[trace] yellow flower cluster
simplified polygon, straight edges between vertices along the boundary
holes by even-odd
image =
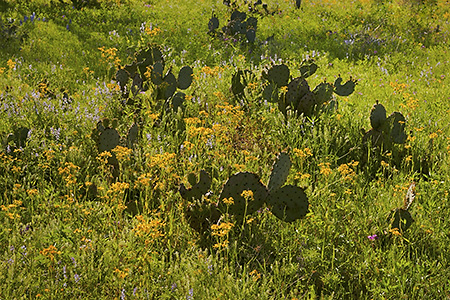
[[[231,197],[227,198],[225,198],[222,200],[224,204],[229,205],[235,204],[234,203],[234,199]]]
[[[47,248],[44,248],[44,249],[40,251],[40,255],[41,254],[47,257],[52,261],[54,260],[54,256],[56,255],[60,255],[62,252],[58,250],[55,246],[51,245]]]
[[[209,66],[205,66],[199,71],[202,73],[206,75],[213,76],[211,77],[215,77],[220,73],[218,72],[223,72],[224,68],[222,67],[216,66],[213,68],[207,67]]]
[[[129,188],[129,184],[124,182],[116,182],[111,185],[109,190],[108,193],[119,194],[121,194],[125,192],[125,190]]]
[[[59,174],[62,175],[63,178],[66,182],[66,186],[70,186],[71,185],[76,184],[77,179],[76,178],[78,171],[81,168],[69,162],[66,162],[64,168],[60,167],[58,169]]]
[[[253,271],[248,274],[251,276],[252,276],[254,281],[256,281],[261,278],[261,274],[255,269]]]
[[[161,32],[162,32],[160,28],[154,27],[156,28],[150,29],[149,27],[145,27],[145,32],[146,34],[151,36],[153,37],[157,35]]]
[[[219,225],[215,224],[213,224],[211,225],[212,233],[213,236],[223,237],[227,235],[234,225],[233,223],[229,222],[221,222]]]
[[[114,271],[115,274],[121,279],[123,279],[129,275],[129,269],[127,268],[126,267],[123,271],[117,268]]]
[[[104,151],[97,156],[97,161],[98,159],[101,163],[106,164],[108,163],[108,159],[112,157],[112,154],[111,153],[107,151]]]
[[[303,149],[294,148],[293,151],[295,156],[296,156],[302,159],[307,158],[311,156],[313,156],[313,154],[310,148],[305,148],[302,150]]]
[[[323,174],[324,176],[328,176],[332,174],[332,171],[330,167],[330,163],[326,162],[328,163],[319,163],[318,165],[320,168],[320,174]]]
[[[311,176],[311,174],[298,172],[295,176],[294,179],[297,180],[305,180],[310,178]]]
[[[128,161],[133,150],[127,147],[117,146],[111,151],[116,155],[116,157],[120,163],[121,162]]]
[[[143,173],[145,174],[141,174],[135,182],[135,186],[138,187],[148,187],[152,181],[152,177],[150,173]]]
[[[101,52],[102,61],[106,63],[112,63],[114,66],[119,67],[120,65],[121,60],[117,57],[117,48],[105,48],[104,46],[98,48]]]
[[[241,194],[242,198],[243,196],[248,202],[248,200],[253,201],[254,199],[254,195],[252,190],[244,190]]]
[[[163,230],[166,224],[165,222],[158,218],[157,218],[150,220],[146,220],[143,215],[138,215],[135,217],[138,221],[138,223],[133,229],[136,235],[141,237],[143,236],[147,236],[153,239],[156,239],[164,236]]]
[[[351,162],[347,164],[341,164],[338,168],[339,173],[340,173],[343,178],[344,181],[352,181],[356,175],[354,168],[356,168],[359,163],[359,162],[351,161],[353,162]]]
[[[8,206],[2,205],[0,207],[2,211],[6,211],[6,216],[7,214],[8,218],[12,220],[17,218],[18,219],[22,217],[19,214],[15,213],[14,212],[15,209],[22,205],[22,201],[16,200],[15,201],[14,199],[13,204],[9,204]],[[26,208],[21,208],[24,209]]]
[[[16,63],[17,62],[15,62],[10,59],[7,61],[8,68],[11,70],[15,69]]]

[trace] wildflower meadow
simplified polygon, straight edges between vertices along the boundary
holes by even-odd
[[[309,0],[225,1],[133,0],[2,0],[0,10],[0,299],[450,299],[450,126],[450,2],[445,0]]]

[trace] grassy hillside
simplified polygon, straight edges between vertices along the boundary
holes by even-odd
[[[449,34],[450,4],[446,1],[303,0],[299,10],[293,1],[264,1],[260,4],[238,1],[225,5],[223,1],[49,0],[20,1],[4,0],[0,2],[0,288],[0,299],[314,299],[444,299],[450,297],[449,236],[450,142]]]

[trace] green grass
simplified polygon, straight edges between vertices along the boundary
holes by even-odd
[[[254,44],[209,36],[208,22],[214,12],[223,27],[232,13],[221,1],[91,1],[82,8],[82,1],[4,1],[0,3],[0,182],[0,299],[329,299],[450,299],[449,209],[450,157],[449,50],[450,10],[446,1],[439,0],[418,4],[414,1],[303,1],[301,10],[295,9],[294,1],[267,1],[269,13],[255,14],[259,23]],[[218,202],[222,188],[230,176],[240,171],[254,172],[266,186],[275,160],[280,151],[288,151],[293,162],[286,183],[303,188],[309,200],[309,214],[289,224],[275,217],[268,206],[245,218],[244,226],[224,211],[219,224],[235,224],[220,235],[214,228],[198,234],[190,225],[187,217],[191,201],[184,200],[178,191],[181,182],[189,188],[188,174],[207,170],[212,179],[206,212]],[[314,58],[319,70],[307,79],[311,89],[325,80],[332,83],[340,74],[345,81],[351,77],[357,80],[355,92],[346,97],[336,96],[338,109],[322,112],[309,119],[291,117],[286,120],[276,104],[259,101],[262,90],[261,73],[271,65],[283,62],[290,68],[292,77],[300,76],[299,67],[304,58]],[[164,100],[158,99],[153,86],[126,101],[114,80],[117,68],[133,62],[135,52],[151,44],[160,45],[167,67],[176,75],[185,64],[194,68],[194,82],[185,92],[184,110],[164,113]],[[364,149],[362,131],[370,129],[370,109],[378,100],[389,114],[397,110],[405,116],[408,141],[383,152]],[[115,170],[105,163],[91,132],[103,118],[117,119],[117,131],[125,139],[132,123],[139,123],[139,137],[131,152],[124,149]],[[402,206],[410,182],[416,182],[416,197],[409,210],[415,222],[401,234],[390,234],[389,211]],[[245,99],[236,99],[230,89],[232,76],[239,69],[250,69],[253,88],[245,88]],[[16,138],[21,128],[30,129],[24,144]]]

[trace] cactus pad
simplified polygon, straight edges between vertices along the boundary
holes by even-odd
[[[231,90],[236,97],[242,96],[244,94],[244,90],[247,85],[247,81],[245,77],[251,71],[247,70],[238,70],[237,72],[232,75]]]
[[[177,82],[176,78],[170,70],[167,75],[164,78],[164,82],[161,84],[164,85],[165,89],[164,95],[166,99],[170,98],[175,92],[177,87]]]
[[[387,118],[387,122],[386,122],[389,126],[390,135],[392,142],[398,144],[402,144],[406,141],[407,137],[407,135],[405,132],[405,124],[406,120],[404,116],[399,112],[394,112]]]
[[[138,125],[135,123],[133,123],[133,124],[128,131],[127,136],[127,146],[130,148],[134,148],[135,143],[137,142],[138,134]]]
[[[141,91],[142,91],[143,87],[143,79],[138,75],[140,74],[135,74],[135,77],[133,78],[131,90],[135,96],[136,95]]]
[[[269,192],[279,189],[286,182],[291,166],[291,162],[289,154],[285,152],[281,152],[277,158],[277,159],[273,165],[272,170],[267,187]]]
[[[380,147],[383,145],[387,145],[388,141],[388,139],[386,135],[381,131],[376,130],[372,128],[364,134],[363,140],[363,144],[371,143],[372,146],[376,147]]]
[[[257,26],[257,22],[258,22],[256,18],[252,17],[249,17],[247,20],[247,28],[250,29],[254,29],[256,32]]]
[[[288,85],[290,75],[290,71],[288,67],[284,64],[279,64],[281,65],[276,65],[269,69],[267,76],[269,81],[275,83],[276,86],[279,87]]]
[[[240,172],[230,177],[224,186],[220,196],[220,200],[231,197],[233,198],[234,204],[230,205],[228,212],[240,219],[244,218],[246,214],[252,214],[262,207],[267,196],[268,196],[268,192],[265,186],[260,181],[258,175],[248,172]],[[251,190],[253,193],[253,200],[248,201],[240,194],[247,190]],[[223,203],[221,200],[220,205],[224,212],[226,210]]]
[[[137,67],[136,63],[130,63],[132,64],[128,64],[123,67],[123,71],[124,69],[127,73],[128,72],[130,78],[133,78],[134,76],[137,72]]]
[[[152,83],[156,85],[160,85],[163,81],[163,77],[164,67],[161,62],[155,62],[157,63],[153,64],[151,71],[151,79]]]
[[[264,89],[263,92],[262,97],[263,95],[263,99],[269,102],[276,103],[278,100],[278,93],[273,83],[269,83]]]
[[[386,110],[382,104],[376,103],[371,110],[370,117],[370,122],[373,129],[380,130],[387,118],[386,115]]]
[[[300,99],[296,108],[297,114],[299,115],[303,114],[306,116],[310,116],[314,107],[316,103],[316,99],[314,93],[310,92],[308,92]]]
[[[189,66],[185,66],[180,69],[177,82],[178,82],[178,88],[182,89],[183,90],[189,88],[192,82],[193,71],[191,67]]]
[[[271,192],[267,200],[268,204],[272,206],[271,210],[274,215],[280,219],[287,222],[292,222],[296,220],[305,216],[308,212],[308,208],[309,204],[308,199],[303,189],[299,187],[291,185],[286,185],[281,188]]]
[[[300,99],[310,91],[309,85],[305,79],[301,77],[297,77],[290,82],[288,86],[288,89],[286,93],[286,105],[295,108],[297,107],[300,100]]]
[[[316,86],[316,88],[312,91],[315,95],[316,99],[316,103],[317,105],[321,105],[328,101],[332,100],[333,94],[333,87],[330,83],[324,82],[323,82]]]
[[[122,69],[118,69],[120,70],[117,70],[115,77],[121,89],[123,90],[129,79],[129,74],[126,70]]]
[[[191,227],[193,229],[199,233],[202,234],[206,232],[210,229],[211,225],[218,222],[220,218],[220,213],[216,207],[211,203],[207,203],[204,201],[197,200],[192,203],[188,205],[185,212],[185,216],[188,223]]]
[[[246,31],[246,37],[248,41],[248,42],[253,43],[255,41],[256,37],[256,33],[255,29],[251,28]]]
[[[109,151],[109,152],[117,146],[119,145],[120,140],[120,136],[116,129],[110,128],[106,128],[105,130],[101,132],[99,137],[98,140],[98,149],[100,153],[105,151]]]
[[[172,108],[175,112],[177,111],[179,107],[183,108],[184,99],[185,101],[186,94],[182,92],[177,92],[172,98],[171,104]]]
[[[348,96],[353,93],[356,85],[356,80],[355,80],[350,77],[350,79],[342,85],[342,79],[340,76],[335,80],[334,85],[335,89],[334,91],[337,95],[344,96]]]
[[[306,78],[312,75],[317,71],[318,67],[313,60],[309,59],[311,60],[304,60],[301,65],[300,67],[300,71],[301,77]]]
[[[209,20],[208,25],[209,32],[213,32],[217,29],[219,28],[219,20],[214,14],[213,17]]]
[[[188,175],[188,180],[192,187],[188,189],[185,188],[184,184],[180,184],[179,192],[183,199],[188,200],[197,199],[201,199],[203,194],[204,195],[207,193],[211,185],[211,178],[209,174],[204,170],[200,170],[200,177],[198,183],[196,176],[192,173]]]
[[[391,212],[388,218],[388,221],[391,222],[391,228],[398,228],[400,232],[404,232],[405,231],[411,226],[414,221],[409,211],[405,209],[401,208],[397,208]]]

